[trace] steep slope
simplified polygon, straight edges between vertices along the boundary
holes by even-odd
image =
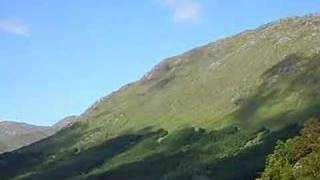
[[[39,126],[35,126],[23,123],[11,122],[6,121],[2,121],[1,123],[0,121],[0,153],[11,151],[38,141],[43,138],[46,137],[50,128],[48,127]]]
[[[14,178],[31,179],[140,179],[252,179],[263,169],[266,154],[270,153],[277,140],[287,138],[297,134],[303,121],[320,115],[320,41],[320,16],[294,17],[267,24],[257,29],[244,32],[192,50],[181,55],[164,60],[140,80],[126,86],[97,102],[81,116],[82,121],[48,139],[13,153],[8,153],[0,157],[0,173],[4,179]],[[16,163],[23,159],[22,163]]]

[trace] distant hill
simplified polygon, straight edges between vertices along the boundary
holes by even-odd
[[[6,152],[7,151],[11,151],[24,146],[28,145],[32,143],[40,140],[50,134],[50,127],[39,126],[35,126],[23,123],[13,122],[4,121],[0,122],[0,153]]]
[[[213,179],[217,180],[234,179],[254,179],[263,171],[267,155],[271,153],[278,140],[283,140],[298,135],[303,123],[308,119],[320,116],[320,15],[309,15],[301,17],[292,17],[263,25],[254,30],[245,31],[239,34],[216,41],[162,61],[141,79],[125,86],[97,102],[81,115],[80,121],[48,138],[32,145],[0,156],[0,175],[5,179],[96,179],[119,180],[182,180]]]
[[[24,123],[5,121],[0,121],[0,153],[2,153],[15,150],[20,148],[31,144],[52,135],[62,129],[71,126],[76,119],[78,117],[74,116],[70,116],[70,117],[65,118],[53,126],[52,127],[42,126],[37,126]]]

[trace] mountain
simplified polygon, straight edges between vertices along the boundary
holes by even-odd
[[[81,119],[72,126],[62,130],[51,137],[27,147],[0,156],[0,173],[3,179],[76,179],[141,180],[159,179],[163,180],[180,179],[254,179],[263,171],[267,154],[271,153],[278,140],[283,140],[297,135],[303,124],[307,119],[320,116],[320,15],[309,15],[301,17],[293,17],[266,24],[254,30],[250,30],[191,50],[185,53],[162,61],[141,79],[125,86],[97,102],[81,115]]]
[[[1,153],[14,150],[24,146],[26,146],[40,140],[45,137],[47,136],[48,132],[50,129],[49,127],[40,126],[36,126],[23,123],[13,122],[3,121],[1,122],[0,123],[0,153]]]
[[[41,140],[48,137],[65,128],[69,127],[77,120],[77,116],[71,116],[63,119],[51,127],[45,126],[37,126],[24,123],[13,122],[7,121],[0,121],[0,154],[6,152],[15,150]]]

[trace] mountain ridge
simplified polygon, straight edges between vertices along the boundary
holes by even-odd
[[[33,145],[4,155],[0,164],[0,172],[5,178],[28,179],[134,179],[195,179],[199,177],[221,179],[251,179],[257,176],[263,169],[266,155],[271,152],[277,140],[284,139],[297,135],[302,123],[309,118],[320,116],[320,95],[318,90],[320,86],[320,16],[308,16],[289,18],[262,26],[255,30],[247,31],[197,48],[177,56],[164,60],[139,80],[123,87],[98,101],[83,114],[80,121],[49,138]],[[15,165],[16,159],[26,159],[22,164]]]

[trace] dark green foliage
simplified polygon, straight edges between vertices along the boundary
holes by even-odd
[[[292,139],[290,139],[285,142],[279,142],[273,154],[269,156],[267,161],[267,165],[262,177],[267,180],[270,179],[274,180],[291,179],[297,179],[316,180],[320,179],[320,122],[316,120],[312,120],[307,122],[301,132],[301,135]]]

